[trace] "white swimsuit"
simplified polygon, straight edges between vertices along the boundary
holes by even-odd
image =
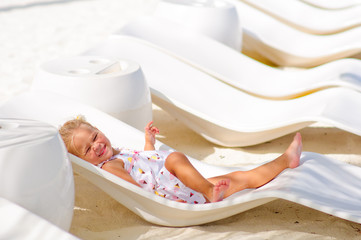
[[[156,195],[173,200],[183,200],[191,204],[204,204],[206,201],[203,195],[187,187],[177,178],[166,169],[164,165],[166,159],[171,152],[167,151],[138,151],[127,149],[118,149],[120,153],[105,161],[97,165],[101,168],[106,162],[116,159],[121,159],[124,163],[124,167],[134,180],[144,189],[150,192],[154,192]]]

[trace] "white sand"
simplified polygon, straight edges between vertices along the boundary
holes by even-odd
[[[66,1],[48,0],[0,0],[0,102],[28,88],[40,64],[52,59],[67,55],[76,55],[88,49],[118,29],[128,20],[144,14],[150,14],[156,5],[157,0],[70,0]],[[70,232],[83,239],[361,239],[361,225],[334,217],[306,207],[283,200],[278,200],[219,221],[200,226],[177,228],[161,227],[146,222],[109,197],[99,189],[79,176],[75,174],[76,198],[74,216]],[[154,122],[161,130],[160,141],[199,160],[220,165],[236,166],[260,163],[275,157],[283,152],[293,137],[289,135],[257,146],[231,149],[217,146],[208,142],[154,105]],[[361,166],[361,137],[321,124],[316,124],[301,131],[304,141],[304,150],[321,153],[341,161]]]

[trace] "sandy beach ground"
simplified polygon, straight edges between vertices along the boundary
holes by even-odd
[[[1,0],[0,5],[0,103],[28,89],[40,64],[55,58],[78,54],[88,49],[117,30],[129,20],[141,15],[152,14],[158,0]],[[288,239],[361,239],[361,225],[345,220],[284,200],[277,200],[261,206],[225,219],[199,226],[176,228],[157,226],[143,220],[115,201],[99,189],[80,176],[75,174],[76,197],[73,221],[69,232],[82,239]],[[210,143],[156,106],[153,105],[154,121],[161,131],[158,140],[194,158],[213,164],[231,166],[239,166],[251,164],[258,164],[278,156],[284,151],[294,135],[288,135],[260,145],[241,148],[223,148]],[[300,131],[303,136],[304,150],[321,153],[338,160],[361,167],[361,137],[320,123],[317,123]]]

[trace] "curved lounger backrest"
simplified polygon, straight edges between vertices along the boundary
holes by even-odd
[[[350,165],[326,158],[325,156],[313,153],[303,153],[301,166],[293,170],[286,170],[275,179],[261,188],[239,192],[220,202],[208,204],[191,205],[168,200],[147,192],[119,178],[76,157],[71,155],[75,170],[106,192],[116,200],[144,219],[153,223],[170,226],[186,226],[206,223],[230,216],[260,205],[278,198],[289,200],[342,218],[361,223],[361,213],[359,209],[361,202],[361,168]],[[78,103],[54,94],[48,94],[36,92],[21,95],[0,106],[0,117],[30,118],[47,122],[56,126],[78,114],[83,114],[92,123],[107,134],[113,144],[139,148],[143,145],[143,133],[110,116],[90,107]],[[214,166],[191,159],[196,168],[207,177],[213,176],[235,170],[235,168],[230,168]],[[156,148],[169,148],[159,142]]]
[[[265,0],[241,0],[244,2],[291,26],[305,32],[313,34],[331,34],[344,31],[361,25],[361,6],[356,6],[349,8],[334,10],[329,10],[317,8],[298,0],[290,0],[286,1],[280,0],[275,0],[271,1]]]
[[[254,8],[243,2],[238,0],[227,0],[235,5],[238,11],[244,34],[244,39],[243,43],[246,48],[251,49],[275,63],[282,66],[313,67],[334,60],[352,56],[361,51],[361,43],[359,40],[361,37],[361,27],[356,27],[339,33],[319,36],[306,33],[293,28],[264,13],[258,9]]]

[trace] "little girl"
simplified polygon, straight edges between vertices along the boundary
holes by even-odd
[[[179,152],[172,152],[155,150],[155,137],[159,132],[158,128],[152,126],[152,122],[149,122],[145,128],[145,144],[144,151],[136,151],[123,148],[119,149],[113,148],[107,137],[100,131],[82,118],[78,118],[67,122],[61,127],[59,131],[69,152],[131,183],[165,198],[188,203],[200,203],[216,202],[246,188],[257,188],[269,182],[286,168],[296,168],[299,164],[302,147],[301,135],[297,133],[292,142],[284,153],[274,160],[256,168],[248,171],[237,171],[227,174],[205,179],[193,166],[185,155]]]

